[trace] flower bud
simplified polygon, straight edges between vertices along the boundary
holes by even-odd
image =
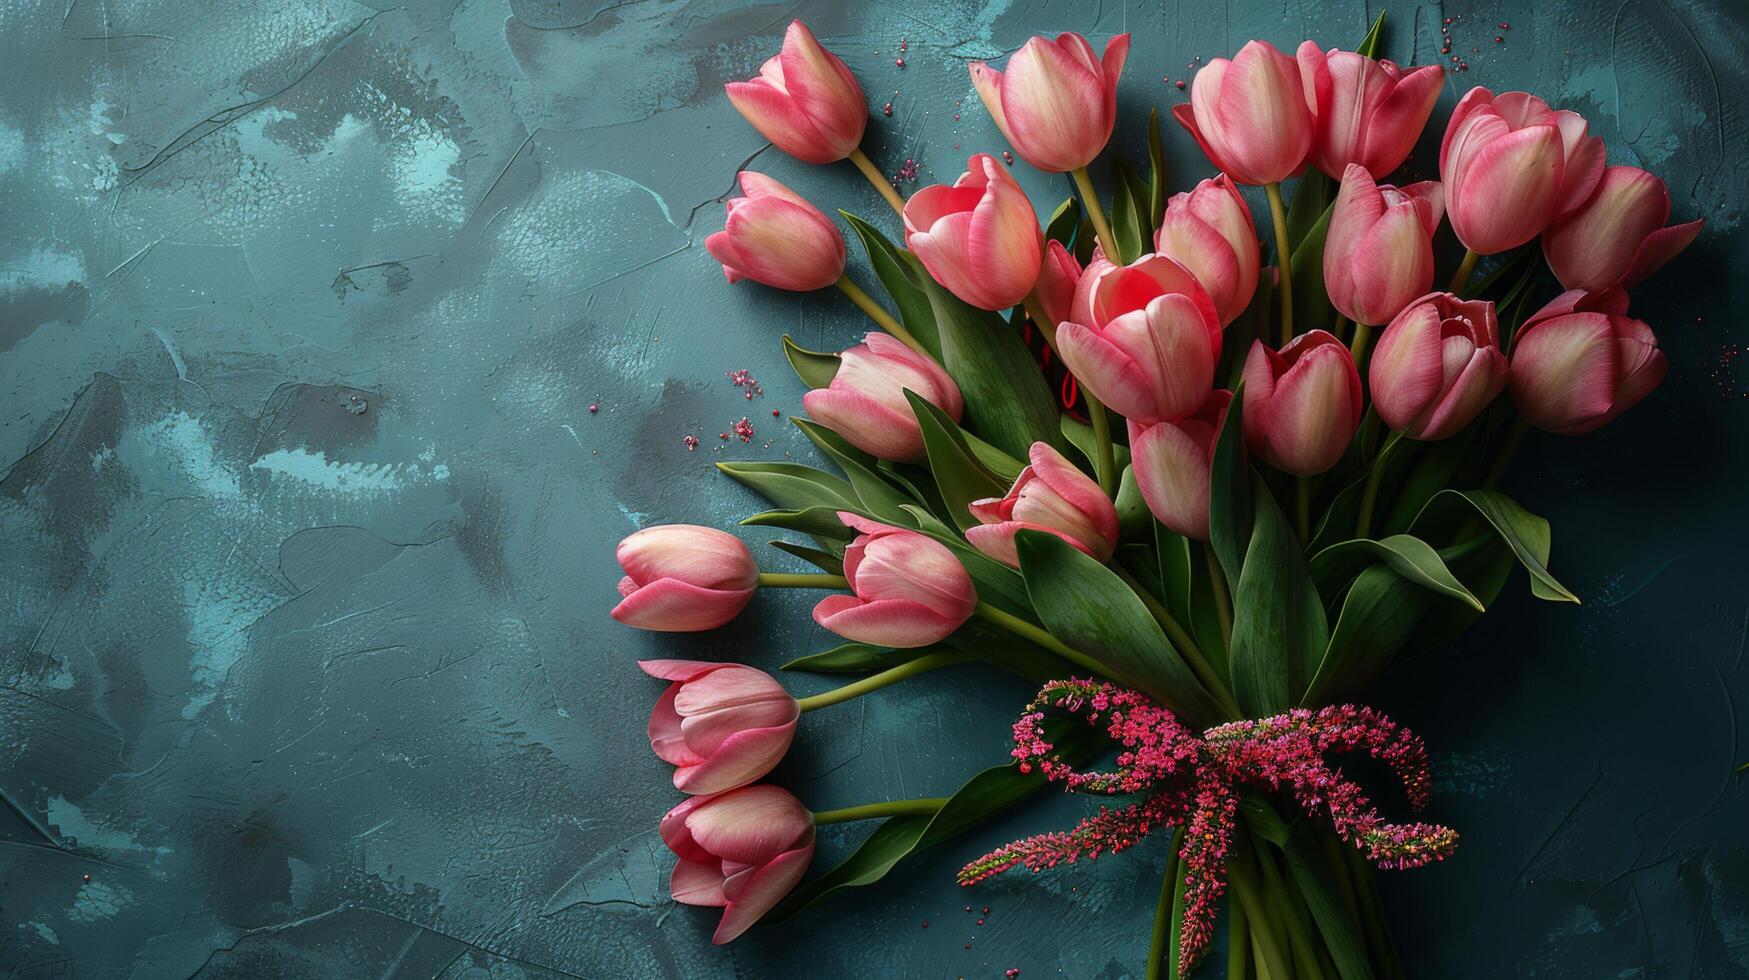
[[[1166,527],[1184,536],[1205,541],[1209,539],[1210,475],[1214,450],[1233,395],[1226,389],[1213,389],[1196,411],[1181,420],[1142,425],[1130,420],[1129,429],[1132,466],[1139,490],[1151,513]]]
[[[966,530],[966,537],[976,549],[1010,566],[1020,566],[1013,537],[1021,529],[1045,530],[1104,563],[1114,552],[1119,535],[1118,516],[1114,505],[1097,484],[1047,443],[1035,442],[1029,450],[1029,462],[1004,497],[981,499],[970,504],[971,513],[982,523]]]
[[[963,412],[963,401],[956,384],[938,364],[885,333],[873,332],[866,334],[863,343],[842,352],[839,370],[827,388],[815,389],[804,395],[803,405],[811,417],[830,428],[858,448],[882,459],[905,461],[921,459],[925,454],[921,430],[903,391],[909,389],[957,421]]]
[[[1626,166],[1607,167],[1595,193],[1575,212],[1554,222],[1543,236],[1543,252],[1556,276],[1567,289],[1597,291],[1619,285],[1633,288],[1689,245],[1699,233],[1704,223],[1700,220],[1665,228],[1671,208],[1668,190],[1662,180],[1642,169]]]
[[[775,179],[750,171],[742,171],[738,177],[744,196],[727,201],[725,229],[705,238],[706,251],[721,264],[730,284],[744,277],[775,288],[796,291],[811,291],[831,285],[843,274],[846,258],[845,246],[838,228],[815,207]]]
[[[676,766],[672,781],[677,789],[696,796],[718,793],[753,783],[768,773],[782,758],[794,738],[799,712],[796,700],[768,674],[749,666],[681,660],[651,660],[638,663],[648,675],[672,681],[652,711],[647,734],[656,756]]]
[[[1301,170],[1312,142],[1312,122],[1297,62],[1265,41],[1252,40],[1231,60],[1215,57],[1196,74],[1191,87],[1191,102],[1173,107],[1174,118],[1193,135],[1209,159],[1232,180],[1251,186],[1277,183]]]
[[[1429,441],[1444,439],[1459,432],[1493,401],[1507,383],[1508,364],[1499,347],[1499,331],[1493,302],[1461,299],[1449,293],[1432,293],[1413,302],[1392,321],[1380,337],[1370,361],[1369,380],[1375,408],[1385,425],[1414,439]]]
[[[812,614],[818,624],[849,640],[885,647],[914,648],[939,642],[957,630],[976,610],[978,598],[970,576],[948,547],[919,532],[883,524],[840,511],[839,520],[860,533],[845,550],[844,573],[855,595],[832,595],[818,602]]]
[[[1558,297],[1527,321],[1516,337],[1512,350],[1510,384],[1513,399],[1524,418],[1538,429],[1560,435],[1582,435],[1603,426],[1649,394],[1663,379],[1668,366],[1648,325],[1627,315],[1627,295],[1618,288],[1596,293],[1570,291]]]
[[[1223,174],[1200,182],[1193,190],[1171,196],[1155,239],[1157,252],[1174,260],[1191,270],[1213,301],[1222,326],[1230,324],[1248,307],[1257,287],[1260,268],[1260,249],[1250,211],[1230,178]]]
[[[1441,148],[1440,169],[1447,213],[1458,239],[1477,254],[1497,254],[1534,239],[1556,218],[1575,209],[1589,197],[1603,173],[1604,149],[1600,138],[1588,136],[1585,118],[1571,111],[1554,111],[1544,101],[1521,91],[1495,95],[1484,87],[1475,87],[1462,98],[1450,118]]]
[[[801,20],[794,20],[787,29],[780,54],[767,60],[753,79],[724,85],[730,102],[764,137],[788,154],[809,163],[830,163],[845,159],[858,148],[866,128],[868,112],[866,98],[852,71],[838,58],[822,46]]]
[[[1087,166],[1104,148],[1114,129],[1116,110],[1116,87],[1129,50],[1130,36],[1124,33],[1109,39],[1102,57],[1096,57],[1092,46],[1078,33],[1063,33],[1053,41],[1036,35],[1009,59],[1006,71],[999,71],[980,61],[970,64],[971,79],[993,120],[1018,154],[1031,165],[1044,171],[1067,172]]]
[[[1244,366],[1243,429],[1249,451],[1277,469],[1299,476],[1312,476],[1328,470],[1340,460],[1358,426],[1363,410],[1360,380],[1349,349],[1327,331],[1315,330],[1297,336],[1278,352],[1255,341]]]
[[[1312,163],[1333,179],[1342,179],[1348,165],[1357,165],[1381,177],[1396,169],[1408,156],[1432,112],[1443,84],[1443,69],[1437,64],[1403,70],[1390,60],[1369,58],[1356,52],[1320,49],[1314,41],[1305,41],[1296,54],[1306,98],[1313,117]]]
[[[985,310],[1005,310],[1018,304],[1031,292],[1040,272],[1043,239],[1032,205],[1006,167],[987,154],[977,154],[968,159],[968,168],[952,186],[935,185],[918,190],[904,205],[906,243],[932,277],[964,302]]]
[[[1376,184],[1365,169],[1351,164],[1344,174],[1332,212],[1323,259],[1323,272],[1328,296],[1336,310],[1357,323],[1373,325],[1387,323],[1411,301],[1429,290],[1435,273],[1432,240],[1442,212],[1441,188],[1437,182],[1423,182],[1400,188]]]
[[[735,617],[753,597],[758,581],[758,569],[746,545],[729,533],[709,527],[680,524],[643,528],[619,542],[616,557],[626,573],[617,587],[622,599],[610,613],[617,621],[637,628],[656,631],[700,631],[720,627]]]
[[[724,908],[712,941],[719,945],[733,941],[773,907],[803,879],[815,851],[815,831],[812,813],[787,791],[772,785],[752,785],[717,795],[689,797],[662,818],[658,832],[665,845],[679,857],[671,876],[671,896],[677,903]]]

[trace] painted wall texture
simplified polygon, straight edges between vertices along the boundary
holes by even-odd
[[[875,109],[867,149],[891,173],[913,158],[924,182],[953,178],[969,153],[1004,148],[966,81],[968,60],[1001,57],[1037,31],[1135,32],[1117,137],[1138,158],[1148,109],[1179,103],[1192,61],[1230,53],[1248,38],[1353,46],[1377,11],[1390,10],[1384,51],[1400,61],[1438,61],[1443,18],[1469,70],[1450,75],[1437,120],[1470,84],[1529,89],[1588,116],[1616,162],[1645,164],[1669,179],[1677,217],[1709,220],[1697,246],[1635,296],[1671,356],[1671,380],[1631,415],[1582,442],[1536,438],[1509,483],[1555,526],[1554,571],[1587,600],[1580,609],[1536,604],[1518,586],[1460,643],[1397,669],[1374,701],[1428,736],[1439,780],[1433,815],[1466,835],[1455,861],[1387,879],[1393,922],[1416,977],[1740,977],[1749,975],[1749,797],[1744,736],[1749,364],[1738,365],[1749,248],[1743,217],[1749,13],[1738,3],[1664,1],[1077,3],[1030,0],[767,4],[712,0],[465,0],[461,2],[0,0],[0,855],[0,974],[31,977],[779,977],[1132,976],[1140,972],[1164,846],[962,893],[949,872],[996,841],[1071,820],[1085,802],[1057,797],[900,869],[883,884],[722,950],[707,945],[713,915],[669,903],[655,819],[678,799],[642,734],[658,686],[632,667],[637,656],[741,657],[766,666],[831,645],[797,594],[766,595],[727,632],[679,639],[640,635],[610,622],[617,538],[654,522],[729,524],[760,505],[711,463],[813,456],[785,416],[801,407],[776,339],[835,350],[868,328],[841,298],[728,286],[701,246],[741,165],[891,227],[884,205],[850,167],[810,168],[769,149],[724,101],[721,83],[752,74],[798,15],[859,72]],[[945,791],[1003,755],[1024,684],[965,666],[810,717],[779,778],[817,808]],[[1210,171],[1186,135],[1169,126],[1168,153],[1178,188]],[[1048,208],[1067,188],[1022,166],[1021,181]],[[824,830],[823,855],[842,854],[867,827]],[[750,401],[724,375],[745,367],[763,386]],[[1433,137],[1409,166],[1431,176]],[[746,415],[753,440],[718,438]]]

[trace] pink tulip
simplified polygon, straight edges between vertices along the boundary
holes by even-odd
[[[1010,58],[1006,72],[995,70],[982,61],[970,64],[971,79],[994,122],[1019,155],[1031,165],[1044,171],[1067,172],[1084,167],[1102,152],[1114,129],[1116,109],[1116,87],[1126,59],[1131,37],[1126,33],[1109,39],[1102,57],[1097,57],[1088,41],[1077,33],[1063,33],[1054,41],[1035,36]]]
[[[744,196],[727,201],[725,230],[711,234],[705,240],[706,251],[721,264],[730,284],[745,278],[776,288],[794,291],[811,291],[831,285],[843,274],[846,258],[845,246],[838,228],[816,208],[777,180],[751,171],[742,171],[738,177]]]
[[[1069,321],[1058,325],[1057,345],[1062,360],[1082,384],[1109,407],[1128,418],[1144,423],[1184,417],[1196,408],[1212,386],[1214,369],[1220,353],[1222,330],[1213,301],[1189,269],[1162,255],[1146,254],[1128,266],[1115,266],[1097,252],[1080,280]]]
[[[1181,420],[1144,425],[1129,421],[1130,449],[1138,488],[1150,511],[1163,525],[1184,536],[1205,541],[1209,539],[1210,473],[1216,442],[1232,398],[1232,391],[1215,388],[1195,412]]]
[[[1196,74],[1191,87],[1191,102],[1173,107],[1174,117],[1197,141],[1210,160],[1236,182],[1253,185],[1273,184],[1300,171],[1312,144],[1312,122],[1297,62],[1265,41],[1249,41],[1233,59],[1214,58]]]
[[[1553,272],[1567,289],[1596,291],[1619,285],[1633,288],[1689,245],[1703,228],[1701,219],[1665,228],[1671,208],[1669,193],[1663,180],[1641,169],[1627,166],[1607,167],[1595,192],[1576,212],[1555,221],[1543,236],[1543,250]]]
[[[724,88],[732,105],[767,139],[785,152],[808,163],[830,163],[848,158],[859,146],[866,128],[868,112],[864,93],[849,67],[820,44],[802,21],[794,20],[787,29],[780,54],[765,61],[758,76],[746,82],[730,82]]]
[[[647,674],[673,682],[660,697],[650,717],[647,734],[656,756],[677,767],[672,778],[676,788],[689,794],[708,795],[751,784],[769,772],[785,754],[794,736],[799,712],[796,700],[768,674],[748,666],[681,660],[647,660],[638,663]]]
[[[1443,84],[1443,70],[1438,64],[1404,70],[1391,61],[1333,49],[1324,52],[1315,42],[1305,41],[1296,52],[1306,100],[1314,118],[1311,161],[1333,179],[1342,179],[1347,166],[1358,164],[1373,175],[1384,176],[1397,168],[1408,156],[1432,112]]]
[[[1041,271],[1042,235],[1032,205],[1006,167],[988,154],[975,154],[968,161],[968,169],[952,186],[934,185],[913,193],[903,210],[907,244],[933,278],[966,303],[987,310],[1003,310],[1017,305],[1030,293]]]
[[[1024,468],[1005,497],[981,499],[970,504],[970,512],[982,523],[965,531],[967,538],[976,549],[1012,567],[1020,567],[1014,540],[1017,531],[1028,529],[1047,531],[1104,563],[1114,553],[1119,533],[1117,510],[1096,482],[1070,463],[1062,454],[1044,442],[1034,442],[1029,451],[1030,465]]]
[[[859,532],[844,554],[845,576],[855,595],[831,595],[817,604],[812,617],[820,625],[849,640],[885,647],[908,648],[926,646],[946,638],[972,615],[979,600],[969,575],[949,548],[921,533],[875,522],[850,513],[839,512],[840,521]]]
[[[750,602],[758,583],[758,569],[747,547],[733,535],[710,527],[680,524],[645,528],[623,539],[617,547],[617,559],[626,573],[617,588],[623,598],[610,613],[615,620],[636,628],[658,631],[700,631],[720,627],[735,617]]]
[[[1388,322],[1409,303],[1429,290],[1435,273],[1432,240],[1442,212],[1442,192],[1438,182],[1421,182],[1398,189],[1389,185],[1376,185],[1366,169],[1351,163],[1344,173],[1330,220],[1323,261],[1323,275],[1329,299],[1336,310],[1357,323],[1375,325]]]
[[[1600,138],[1587,136],[1587,123],[1579,113],[1552,110],[1544,101],[1521,91],[1496,95],[1482,86],[1468,92],[1453,111],[1441,146],[1440,169],[1448,214],[1457,237],[1470,250],[1482,255],[1501,252],[1534,239],[1556,218],[1575,209],[1589,197],[1602,176],[1605,152]]]
[[[863,344],[842,351],[840,367],[828,388],[810,390],[803,398],[804,409],[817,421],[829,427],[861,450],[883,459],[903,461],[922,459],[925,453],[921,431],[903,391],[909,389],[957,421],[963,412],[963,401],[957,386],[938,364],[885,333],[872,332],[865,335]]]
[[[1507,383],[1508,364],[1500,349],[1496,312],[1493,302],[1461,299],[1449,293],[1433,293],[1417,299],[1392,320],[1377,342],[1370,364],[1369,381],[1375,407],[1385,425],[1414,439],[1429,441],[1444,439],[1459,432],[1493,401]]]
[[[804,876],[816,849],[813,816],[792,794],[776,786],[751,785],[714,796],[691,796],[662,817],[658,831],[665,845],[679,857],[671,876],[671,895],[675,901],[689,905],[721,907],[725,910],[712,938],[718,946],[733,941],[788,894]]]
[[[1257,287],[1261,262],[1259,244],[1249,209],[1232,180],[1223,174],[1202,181],[1192,190],[1171,196],[1155,239],[1157,253],[1169,257],[1190,269],[1213,300],[1222,326],[1230,324],[1248,307]]]
[[[1053,240],[1046,243],[1042,263],[1033,291],[1040,313],[1048,322],[1043,327],[1054,330],[1056,325],[1069,318],[1075,293],[1082,275],[1082,267],[1061,242]]]
[[[1601,427],[1644,398],[1662,381],[1668,366],[1648,325],[1627,315],[1627,294],[1618,288],[1590,294],[1575,290],[1561,295],[1530,318],[1521,329],[1513,345],[1510,386],[1514,402],[1525,419],[1539,429],[1559,435],[1580,435]]]
[[[1358,426],[1363,409],[1360,379],[1349,349],[1327,331],[1315,330],[1297,336],[1278,352],[1255,341],[1244,366],[1243,428],[1249,450],[1277,469],[1299,476],[1312,476],[1328,470],[1340,460]]]

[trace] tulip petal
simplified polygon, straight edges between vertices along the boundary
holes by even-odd
[[[723,861],[749,865],[763,864],[813,835],[812,815],[787,791],[772,785],[755,785],[709,799],[686,816],[684,825],[694,841],[707,852]]]
[[[866,99],[858,81],[844,63],[825,49],[801,20],[794,20],[788,27],[780,54],[786,89],[800,111],[808,117],[836,150],[842,148],[844,157],[861,142],[867,119]]]
[[[708,864],[715,868],[720,867],[720,862],[694,840],[686,824],[691,814],[711,799],[704,797],[689,797],[666,813],[659,822],[658,832],[665,845],[683,861]],[[722,877],[719,870],[718,877]]]
[[[1002,80],[1002,102],[1015,149],[1035,167],[1054,172],[1064,172],[1085,166],[1104,146],[1100,114],[1089,109],[1104,106],[1104,79],[1076,55],[1055,44],[1035,37],[1010,59]]]
[[[671,874],[670,890],[673,901],[695,906],[718,907],[726,906],[728,901],[723,892],[724,878],[719,861],[698,862],[682,859],[677,862]]]
[[[1168,208],[1156,236],[1156,246],[1159,253],[1172,258],[1191,270],[1215,303],[1219,320],[1223,325],[1229,324],[1240,315],[1248,304],[1255,287],[1255,276],[1248,283],[1242,275],[1238,255],[1217,229],[1188,210]]]
[[[1014,537],[1023,524],[1013,521],[1005,521],[997,523],[983,524],[965,529],[964,533],[969,543],[981,553],[1012,568],[1019,568],[1019,562]]]
[[[738,731],[722,741],[709,757],[694,764],[679,765],[674,772],[673,783],[676,788],[689,794],[706,795],[724,792],[748,785],[771,771],[784,756],[792,742],[796,727],[794,720],[787,724],[766,728],[754,728]]]
[[[1411,302],[1431,288],[1434,274],[1434,259],[1431,242],[1415,205],[1406,205],[1389,209],[1353,246],[1348,255],[1354,277],[1353,310],[1344,312],[1358,323],[1388,323]]]
[[[1089,523],[1094,534],[1103,542],[1115,545],[1119,530],[1115,508],[1096,482],[1071,463],[1058,451],[1045,442],[1035,442],[1029,449],[1030,467],[1040,480],[1075,510],[1078,518]],[[1100,549],[1094,548],[1091,553],[1097,554]]]
[[[717,663],[675,659],[653,659],[636,661],[638,665],[648,676],[673,681],[687,681],[724,666]]]
[[[804,876],[813,857],[814,847],[811,840],[807,846],[786,852],[765,864],[739,885],[713,935],[712,944],[721,945],[731,942],[753,925],[797,885]]]
[[[1459,178],[1464,194],[1448,203],[1454,230],[1466,247],[1483,254],[1495,254],[1528,242],[1539,234],[1555,215],[1563,170],[1559,130],[1541,125],[1508,133],[1478,148]]]
[[[696,765],[704,761],[705,757],[692,751],[687,745],[681,729],[681,716],[674,708],[675,695],[683,685],[677,682],[669,686],[659,698],[653,710],[647,726],[647,733],[653,752],[664,761],[677,766]]]
[[[1629,289],[1637,286],[1691,244],[1699,234],[1704,224],[1702,219],[1653,231],[1643,240],[1636,252],[1622,284]]]
[[[1442,440],[1458,433],[1495,399],[1505,387],[1508,377],[1508,362],[1497,348],[1477,348],[1440,397],[1421,418],[1415,421],[1412,436],[1425,441]]]
[[[746,82],[731,82],[724,85],[725,91],[731,103],[758,132],[785,152],[805,162],[821,164],[835,162],[844,157],[836,155],[815,125],[787,94],[761,78]]]
[[[1443,380],[1441,357],[1441,319],[1439,311],[1433,303],[1417,303],[1392,321],[1375,345],[1369,368],[1369,384],[1380,419],[1393,430],[1401,431],[1417,418],[1440,393]]]
[[[1512,397],[1526,419],[1539,428],[1559,434],[1604,418],[1614,402],[1620,356],[1609,316],[1596,313],[1574,313],[1539,322],[1521,333],[1514,347],[1511,366]]]
[[[902,414],[855,388],[834,388],[809,390],[803,397],[804,408],[811,418],[837,433],[859,449],[881,459],[907,462],[924,457],[924,446],[920,429],[908,406]]]
[[[644,585],[613,608],[610,613],[615,620],[632,627],[655,631],[674,632],[692,632],[717,628],[732,620],[752,598],[755,589],[726,590],[708,589],[670,578],[664,578]]]
[[[963,622],[947,619],[920,602],[900,599],[863,600],[856,596],[834,595],[821,600],[812,612],[816,623],[840,636],[853,641],[897,648],[912,648],[930,645],[946,638]]]
[[[1153,419],[1158,417],[1150,376],[1125,351],[1091,329],[1074,322],[1059,324],[1057,339],[1059,355],[1074,376],[1112,410],[1128,418]]]
[[[1139,427],[1133,420],[1130,424],[1130,444],[1137,486],[1151,513],[1171,530],[1205,542],[1209,536],[1210,462],[1206,453],[1186,432],[1171,422]]]
[[[1014,143],[1013,135],[1004,113],[1001,98],[1001,92],[1003,73],[981,61],[974,61],[969,66],[969,73],[974,87],[999,130],[1010,144]]]

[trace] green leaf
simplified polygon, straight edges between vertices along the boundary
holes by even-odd
[[[969,306],[929,279],[923,285],[929,296],[940,331],[944,367],[957,383],[964,398],[967,427],[1013,458],[1024,459],[1033,441],[1044,441],[1059,449],[1064,445],[1057,428],[1057,406],[1049,386],[1022,339],[996,314]]]
[[[1076,418],[1065,412],[1059,418],[1059,428],[1067,442],[1079,451],[1087,465],[1083,468],[1089,475],[1093,474],[1097,456],[1098,448],[1091,425]],[[1130,452],[1127,445],[1113,441],[1114,463],[1120,470],[1130,464]]]
[[[1226,645],[1215,603],[1213,585],[1205,571],[1203,557],[1195,552],[1202,546],[1155,521],[1155,544],[1165,605],[1174,618],[1186,626],[1217,674],[1224,677],[1230,676]]]
[[[1322,705],[1346,695],[1357,693],[1383,673],[1408,640],[1425,611],[1435,600],[1431,592],[1407,581],[1385,564],[1374,564],[1363,570],[1347,593],[1333,633],[1316,674],[1300,702],[1308,706]]]
[[[798,377],[811,388],[821,388],[828,387],[838,371],[841,361],[839,354],[809,351],[794,343],[786,334],[782,339],[784,353]]]
[[[1145,534],[1154,519],[1140,492],[1133,468],[1125,466],[1121,472],[1119,489],[1114,501],[1120,522],[1120,538],[1131,538]]]
[[[841,210],[841,214],[856,233],[864,246],[876,275],[898,309],[902,323],[938,360],[941,356],[941,344],[934,314],[929,299],[919,282],[920,277],[913,258],[897,247],[880,232],[861,218]]]
[[[873,673],[901,665],[933,652],[932,648],[921,648],[893,650],[859,643],[847,643],[827,651],[794,659],[782,665],[781,670],[821,673]]]
[[[1330,203],[1309,226],[1292,253],[1295,330],[1302,333],[1311,328],[1328,328],[1334,324],[1335,312],[1329,301],[1323,278],[1323,258],[1329,224],[1334,205],[1332,194]],[[1306,183],[1312,179],[1309,173],[1302,181],[1302,190],[1296,192],[1294,206],[1298,205]],[[1317,178],[1329,181],[1318,173]]]
[[[1082,213],[1078,198],[1072,195],[1054,210],[1045,227],[1044,235],[1047,240],[1057,241],[1073,252],[1077,230],[1082,220]]]
[[[760,526],[777,527],[809,534],[819,539],[848,540],[854,535],[837,516],[838,512],[848,508],[841,506],[814,506],[804,508],[771,510],[752,515],[739,522],[742,526]]]
[[[1141,200],[1136,199],[1139,180],[1126,162],[1120,159],[1114,163],[1112,230],[1123,265],[1132,262],[1145,251],[1144,229],[1151,223],[1143,212],[1146,206],[1145,190]]]
[[[1347,540],[1354,536],[1369,469],[1361,464],[1352,474],[1349,482],[1336,495],[1319,520],[1308,548],[1314,554],[1340,541]],[[1384,468],[1380,480],[1381,489],[1398,487],[1406,477],[1419,449],[1427,444],[1393,434],[1379,450],[1371,465]],[[1370,409],[1355,440],[1361,440],[1368,425],[1377,418]],[[1375,501],[1375,526],[1378,512]],[[1358,450],[1351,450],[1358,459]]]
[[[720,471],[757,491],[778,507],[794,509],[823,506],[846,510],[861,510],[854,488],[845,480],[821,470],[795,463],[781,462],[722,462],[715,464]]]
[[[1160,129],[1158,107],[1150,109],[1147,139],[1149,162],[1148,205],[1149,225],[1149,240],[1152,241],[1153,234],[1158,231],[1167,202],[1167,174]]]
[[[1254,526],[1233,597],[1234,623],[1229,657],[1235,697],[1250,718],[1278,713],[1296,703],[1324,655],[1329,635],[1323,605],[1308,571],[1303,550],[1284,515],[1259,476],[1254,489]]]
[[[1476,448],[1476,436],[1482,427],[1480,423],[1474,423],[1448,439],[1418,445],[1419,452],[1414,464],[1402,478],[1390,483],[1392,498],[1383,522],[1376,525],[1387,534],[1406,531],[1416,516],[1439,491],[1452,484],[1460,469]],[[1375,510],[1375,518],[1381,512]]]
[[[831,458],[845,474],[857,499],[870,515],[885,521],[908,524],[907,516],[901,507],[913,500],[878,475],[873,457],[857,449],[832,430],[808,419],[791,416],[791,421],[825,454]]]
[[[1440,550],[1441,556],[1448,566],[1484,604],[1491,604],[1499,596],[1517,563],[1511,550],[1489,529],[1464,542]],[[1472,626],[1482,614],[1467,606],[1454,603],[1434,603],[1421,618],[1404,648],[1410,655],[1441,646]]]
[[[1334,201],[1337,183],[1313,167],[1309,166],[1298,182],[1288,207],[1287,220],[1288,235],[1297,268],[1301,248],[1306,244],[1308,236],[1324,215],[1329,213]]]
[[[975,500],[1005,496],[1008,486],[982,465],[961,436],[959,429],[945,413],[909,389],[905,394],[920,425],[931,472],[954,526],[961,531],[980,523],[967,506]]]
[[[1382,36],[1382,31],[1386,18],[1386,12],[1381,11],[1372,24],[1366,36],[1355,50],[1360,54],[1366,57],[1377,57],[1376,53]]]
[[[1456,491],[1446,490],[1436,495],[1416,520],[1415,527],[1420,529],[1423,521],[1430,520],[1442,504],[1448,505],[1460,501],[1467,504],[1491,524],[1531,576],[1533,595],[1544,600],[1577,603],[1579,599],[1550,574],[1546,566],[1549,557],[1551,536],[1547,520],[1526,510],[1505,493],[1489,490]]]
[[[792,542],[781,540],[772,540],[767,543],[772,546],[801,559],[830,574],[842,574],[843,568],[842,557],[829,551],[812,548]]]
[[[1210,543],[1223,568],[1230,591],[1236,591],[1245,555],[1251,538],[1254,507],[1251,498],[1251,471],[1246,455],[1242,431],[1243,383],[1234,392],[1228,412],[1217,440],[1211,466]]]
[[[1310,561],[1310,570],[1323,595],[1333,596],[1372,562],[1382,562],[1405,579],[1435,593],[1470,605],[1480,612],[1484,607],[1447,568],[1433,547],[1413,535],[1399,534],[1378,540],[1353,539],[1336,544],[1315,554]]]
[[[1305,821],[1297,821],[1282,851],[1287,869],[1307,907],[1341,980],[1372,980],[1374,974],[1365,947],[1346,902],[1339,897],[1328,862],[1313,838],[1314,832]]]

